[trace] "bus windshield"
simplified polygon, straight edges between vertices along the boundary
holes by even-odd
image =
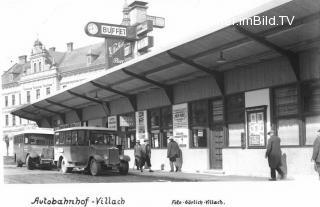
[[[90,144],[99,145],[115,145],[115,135],[112,134],[105,131],[91,131],[90,136]]]

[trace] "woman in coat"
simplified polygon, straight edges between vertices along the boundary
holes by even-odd
[[[280,144],[280,138],[277,136],[275,134],[273,130],[272,130],[267,134],[271,136],[270,137],[268,141],[266,154],[265,157],[268,158],[268,161],[271,172],[271,179],[269,180],[276,180],[276,170],[280,175],[282,180],[284,178],[284,174],[280,167],[281,167],[281,156],[282,156]]]

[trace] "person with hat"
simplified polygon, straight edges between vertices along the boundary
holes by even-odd
[[[284,180],[284,173],[281,169],[281,158],[282,154],[280,144],[281,141],[279,137],[276,135],[275,134],[274,130],[270,130],[267,134],[271,136],[270,137],[268,141],[267,148],[266,152],[265,157],[268,158],[268,161],[271,172],[271,179],[268,180],[275,181],[276,179],[276,170],[280,175],[282,180],[283,178]]]
[[[169,142],[167,148],[167,158],[169,158],[170,164],[170,168],[171,168],[170,172],[174,172],[174,166],[176,167],[176,171],[179,171],[179,167],[177,162],[176,161],[176,160],[179,156],[179,146],[176,141],[175,142],[172,136],[169,137]]]
[[[311,161],[314,161],[314,166],[316,171],[318,172],[319,176],[319,181],[320,179],[320,130],[317,130],[318,134],[313,144],[313,150],[312,157]]]
[[[141,146],[142,150],[141,160],[140,167],[141,172],[143,172],[143,166],[146,164],[149,170],[149,172],[153,172],[153,170],[151,168],[151,147],[149,143],[149,140],[144,140],[144,144]]]
[[[135,164],[137,168],[138,171],[140,169],[142,153],[141,145],[140,144],[140,140],[136,140],[136,143],[134,147],[134,148]]]

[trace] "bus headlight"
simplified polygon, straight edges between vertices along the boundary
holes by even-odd
[[[108,160],[108,156],[106,155],[105,155],[102,157],[106,160]]]

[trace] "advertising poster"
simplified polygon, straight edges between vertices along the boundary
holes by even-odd
[[[248,126],[249,146],[253,147],[256,146],[260,147],[261,146],[265,146],[265,126],[264,115],[263,111],[255,112],[257,111],[251,111],[253,112],[248,112]]]
[[[117,116],[109,116],[107,121],[108,125],[107,125],[110,130],[118,131],[117,130]]]
[[[187,146],[188,144],[189,137],[188,120],[188,105],[187,103],[183,103],[185,104],[173,105],[172,116],[173,114],[173,136],[175,140],[180,144],[178,145]]]
[[[147,119],[147,111],[140,111],[136,112],[136,136],[137,140],[143,140],[148,139]]]

